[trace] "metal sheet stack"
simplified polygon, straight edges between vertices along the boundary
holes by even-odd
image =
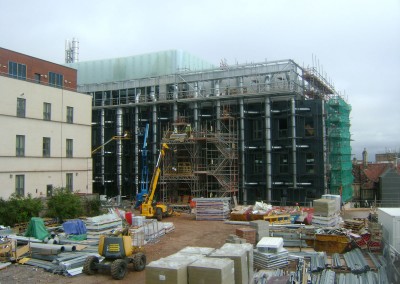
[[[196,220],[225,220],[229,218],[230,214],[230,198],[194,198],[193,201],[196,202]]]
[[[323,226],[328,227],[332,227],[337,225],[339,221],[339,217],[337,207],[337,200],[333,199],[318,199],[313,201],[314,213],[312,221],[313,225]],[[340,204],[339,206],[339,211],[340,209]]]
[[[264,237],[257,243],[257,247],[254,251],[254,267],[258,269],[274,269],[283,267],[288,265],[288,251],[283,248],[283,239],[274,237]]]
[[[121,218],[116,212],[112,211],[110,213],[88,218],[85,221],[85,223],[87,231],[87,238],[90,239],[98,239],[101,235],[106,234],[110,232],[114,229],[123,227],[122,226],[122,220]]]
[[[264,237],[269,237],[269,222],[267,221],[260,220],[250,221],[250,226],[256,230],[256,242],[258,242]]]

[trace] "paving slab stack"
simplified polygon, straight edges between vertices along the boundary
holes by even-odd
[[[274,269],[284,267],[288,265],[288,251],[283,248],[283,238],[277,237],[264,237],[258,242],[254,251],[254,267],[258,269]]]
[[[269,237],[269,223],[268,221],[260,220],[256,220],[254,221],[250,221],[250,227],[256,230],[256,242],[258,242],[264,237]]]
[[[313,201],[313,205],[314,211],[312,222],[314,226],[315,225],[323,227],[332,227],[337,225],[339,221],[339,216],[340,204],[338,209],[337,200],[335,199],[325,199],[321,198],[323,199],[318,199]]]

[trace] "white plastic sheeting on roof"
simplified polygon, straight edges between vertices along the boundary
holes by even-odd
[[[123,81],[142,78],[155,77],[164,75],[175,74],[184,71],[196,71],[213,68],[212,64],[198,57],[181,50],[170,50],[127,57],[80,62],[65,64],[78,70],[78,85]]]

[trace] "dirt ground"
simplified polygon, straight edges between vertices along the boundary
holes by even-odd
[[[187,246],[193,246],[219,248],[224,244],[229,234],[235,234],[236,228],[244,227],[241,225],[234,225],[226,224],[222,221],[196,221],[193,215],[183,213],[179,216],[175,216],[165,219],[166,222],[174,222],[175,230],[161,237],[158,242],[145,245],[145,250],[147,258],[147,263],[172,254]],[[27,265],[12,265],[0,271],[0,284],[27,283],[83,283],[87,284],[102,283],[130,283],[141,284],[145,283],[145,271],[139,272],[132,272],[132,266],[129,266],[130,270],[123,280],[113,280],[109,274],[103,273],[91,276],[81,274],[73,277],[68,277],[54,274],[47,272],[42,269]]]

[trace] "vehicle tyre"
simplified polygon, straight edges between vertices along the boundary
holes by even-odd
[[[82,270],[85,274],[90,275],[94,275],[98,270],[96,266],[97,263],[99,263],[99,260],[97,256],[91,255],[93,256],[88,256],[85,261],[83,266],[83,270]]]
[[[171,217],[173,215],[173,211],[174,212],[172,207],[168,207],[167,212],[167,217]]]
[[[156,208],[156,217],[158,221],[162,221],[163,216],[162,215],[162,209],[160,208]]]
[[[114,261],[113,261],[111,265],[111,275],[113,279],[119,280],[123,279],[127,271],[127,263],[122,259],[118,259]]]
[[[133,264],[134,270],[139,271],[141,271],[145,269],[146,263],[146,255],[143,253],[137,253],[133,258]]]

